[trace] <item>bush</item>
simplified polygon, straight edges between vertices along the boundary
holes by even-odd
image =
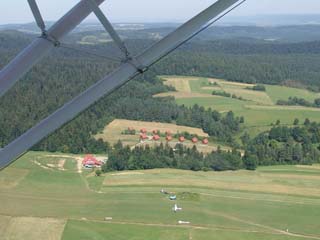
[[[99,168],[98,170],[95,171],[96,176],[99,176],[97,177],[101,176],[102,172]]]
[[[243,159],[243,162],[246,169],[252,171],[256,170],[258,162],[257,157],[253,155],[250,155],[246,154]]]
[[[266,89],[264,85],[259,84],[254,86],[253,86],[252,90],[257,91],[266,91]]]
[[[221,96],[226,97],[231,97],[231,94],[224,91],[213,91],[212,94],[213,95]]]

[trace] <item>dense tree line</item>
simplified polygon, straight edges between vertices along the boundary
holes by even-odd
[[[252,139],[246,134],[242,136],[242,141],[245,146],[247,153],[248,154],[256,157],[259,165],[288,164],[305,164],[320,163],[320,123],[310,123],[310,121],[306,120],[304,126],[296,126],[292,128],[285,126],[275,126],[270,131],[263,133]]]
[[[265,92],[266,91],[266,87],[264,85],[260,84],[253,86],[251,89],[255,91],[261,91]]]
[[[293,97],[288,97],[290,98],[286,101],[287,100],[279,100],[277,101],[277,105],[297,106],[301,106],[312,107],[320,108],[320,98],[315,99],[313,103],[308,101],[307,100],[303,98]]]
[[[242,158],[240,153],[235,150],[230,152],[224,152],[218,149],[218,150],[209,154],[205,155],[198,151],[195,146],[192,148],[186,148],[181,144],[177,144],[174,149],[168,145],[161,144],[158,146],[152,147],[148,146],[138,146],[131,150],[128,146],[123,146],[121,142],[118,142],[110,152],[107,163],[101,169],[106,172],[111,171],[136,170],[160,168],[172,168],[197,171],[203,170],[204,171],[209,171],[213,170],[215,171],[236,170],[244,168],[254,170],[256,166],[250,159],[246,157]]]

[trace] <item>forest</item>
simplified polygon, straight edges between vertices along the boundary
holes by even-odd
[[[109,153],[109,157],[107,163],[101,168],[105,172],[113,171],[136,170],[162,168],[171,168],[198,171],[215,171],[236,170],[244,168],[254,170],[256,166],[254,159],[246,157],[242,158],[240,152],[235,150],[231,152],[224,152],[219,149],[215,152],[205,155],[200,152],[194,146],[192,149],[184,147],[182,144],[177,144],[174,149],[168,145],[161,144],[158,146],[153,147],[145,146],[136,147],[132,150],[127,146],[123,146],[121,142],[117,142]]]
[[[241,138],[246,150],[247,154],[256,156],[259,165],[297,164],[307,164],[318,163],[320,158],[320,123],[310,122],[307,118],[303,125],[290,128],[286,126],[274,126],[270,131],[263,133],[252,139],[245,133]]]
[[[161,74],[179,75],[212,76],[229,80],[252,83],[284,84],[308,88],[319,92],[320,82],[320,70],[317,63],[320,59],[320,42],[294,43],[273,43],[246,39],[245,41],[237,40],[221,40],[192,42],[181,48],[176,52],[153,66],[148,73],[141,75],[112,94],[105,97],[69,123],[36,146],[33,150],[57,151],[75,153],[105,153],[112,150],[108,143],[93,138],[92,136],[102,130],[104,126],[116,118],[122,118],[132,120],[171,122],[181,125],[201,128],[214,139],[232,146],[236,146],[234,136],[241,130],[241,125],[245,120],[245,116],[236,116],[231,112],[222,114],[212,109],[205,109],[196,105],[190,108],[183,106],[178,106],[172,98],[152,98],[154,94],[175,90],[165,85],[156,77]],[[0,147],[4,146],[59,107],[118,66],[119,64],[103,58],[99,58],[69,49],[61,48],[56,50],[37,65],[13,88],[0,100]],[[275,139],[269,139],[268,133],[264,133],[256,138],[247,140],[243,143],[250,161],[257,157],[258,164],[285,162],[279,155],[286,151],[290,151],[283,142],[273,145]],[[2,31],[0,35],[0,69],[19,51],[30,42],[32,36],[12,31]],[[135,52],[152,44],[151,40],[136,40],[132,39],[127,41],[128,46]],[[98,52],[109,52],[113,44],[100,44],[85,47],[86,49]],[[299,143],[293,144],[303,156],[307,155],[304,149],[310,149],[309,143]],[[308,163],[314,161],[318,151],[311,143],[314,155],[307,158]],[[216,169],[206,164],[200,164],[200,168]],[[213,158],[220,159],[218,152]],[[264,147],[263,151],[257,150]]]

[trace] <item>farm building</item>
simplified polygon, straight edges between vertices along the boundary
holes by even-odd
[[[144,128],[140,129],[140,132],[144,134],[148,133],[146,132],[148,131]]]
[[[166,135],[166,141],[169,141],[167,142],[172,141],[173,137],[172,139],[172,136],[168,135],[167,137]]]
[[[88,154],[88,155],[85,156],[82,162],[82,165],[87,168],[99,167],[103,164],[102,162],[97,160],[93,155]]]
[[[158,135],[154,135],[153,138],[154,141],[159,141],[160,140],[160,136]]]
[[[206,138],[202,140],[202,143],[206,145],[209,143],[209,140]]]
[[[181,142],[181,143],[185,141],[185,137],[184,136],[180,136],[179,138],[179,142]]]
[[[193,143],[197,143],[198,142],[198,138],[194,137],[193,136],[192,141]]]
[[[148,138],[147,134],[143,133],[141,134],[140,135],[140,140],[143,140],[141,141],[146,140],[148,139]]]

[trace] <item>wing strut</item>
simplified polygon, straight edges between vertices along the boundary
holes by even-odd
[[[46,32],[46,28],[45,23],[43,19],[38,6],[36,2],[36,0],[28,0],[29,5],[33,14],[35,19],[38,26],[42,32],[42,34],[45,34]]]
[[[33,146],[60,127],[73,119],[79,114],[104,96],[111,93],[115,90],[123,85],[136,76],[140,74],[136,67],[127,62],[123,62],[119,68],[101,80],[96,83],[52,114],[19,137],[0,151],[0,169],[7,166]],[[244,0],[230,10],[231,7],[236,4],[240,0],[219,0],[196,16],[145,51],[135,59],[144,66],[150,66],[169,53],[177,47],[182,44],[191,37],[205,29],[213,23],[209,22],[224,13],[224,15],[244,2]]]
[[[50,39],[41,37],[36,39],[16,57],[4,68],[0,72],[0,97],[2,97],[21,77],[25,74],[40,60],[51,50],[56,46],[59,40],[60,40],[70,32],[84,20],[92,11],[87,0],[82,0],[59,20],[47,31],[47,35],[50,36]],[[106,0],[95,0],[99,5]]]
[[[94,0],[88,0],[93,11],[110,36],[114,41],[118,47],[124,55],[125,58],[129,57],[130,54],[127,48],[122,40],[115,30],[110,22],[101,10]]]
[[[96,16],[109,34],[110,36],[113,40],[122,53],[123,55],[123,62],[127,62],[131,64],[135,67],[136,67],[139,72],[142,73],[147,70],[147,67],[143,66],[137,59],[133,57],[120,37],[108,19],[99,7],[94,0],[88,0],[92,9]]]

